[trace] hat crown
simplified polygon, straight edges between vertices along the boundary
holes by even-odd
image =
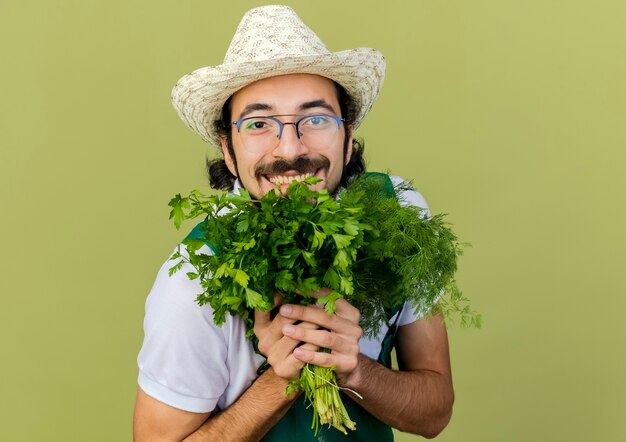
[[[252,9],[245,14],[238,27],[224,58],[224,64],[280,59],[287,57],[298,57],[310,55],[321,55],[330,53],[326,47],[319,38],[300,18],[291,7],[279,5],[271,5]]]

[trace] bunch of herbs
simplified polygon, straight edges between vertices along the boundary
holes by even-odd
[[[458,288],[454,278],[461,246],[442,215],[428,217],[424,209],[404,204],[401,198],[390,196],[385,188],[385,181],[363,175],[356,178],[333,199],[326,190],[314,191],[308,187],[320,180],[314,178],[292,183],[282,195],[278,189],[270,191],[260,199],[254,199],[242,188],[239,193],[206,196],[195,190],[187,198],[177,194],[169,203],[172,208],[170,215],[178,229],[184,220],[204,216],[201,226],[202,238],[187,238],[171,258],[178,261],[170,270],[170,276],[187,262],[195,269],[186,275],[191,279],[199,279],[203,292],[196,297],[199,305],[210,304],[216,325],[221,326],[227,314],[239,315],[247,325],[249,338],[254,339],[252,309],[267,311],[273,307],[275,293],[280,293],[284,303],[321,304],[330,316],[334,313],[336,299],[344,298],[361,311],[361,326],[365,336],[375,336],[388,319],[386,311],[407,302],[421,315],[441,311],[448,322],[456,312],[464,325],[479,325],[480,317],[470,309]],[[290,389],[302,389],[314,410],[313,428],[327,423],[344,432],[355,427],[341,402],[333,368],[305,367],[300,377],[290,384]],[[393,189],[396,196],[412,188],[405,182]],[[332,291],[316,300],[310,295],[324,287]],[[201,247],[209,243],[216,253],[205,253]],[[324,379],[325,388],[320,388],[319,379]]]

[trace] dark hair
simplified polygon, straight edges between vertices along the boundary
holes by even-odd
[[[215,189],[228,190],[232,190],[237,177],[231,173],[227,166],[223,157],[211,160],[207,156],[206,165],[210,185]],[[352,152],[350,160],[344,167],[341,180],[339,184],[340,187],[345,187],[350,178],[365,171],[364,150],[364,140],[353,138],[352,143]],[[231,135],[231,96],[223,106],[220,120],[215,121],[215,126],[220,136],[226,137],[228,152],[235,162],[235,167],[237,167]],[[348,126],[353,123],[353,114],[351,102],[347,93],[342,86],[335,82],[341,114],[345,120],[344,127],[344,159],[348,149]]]

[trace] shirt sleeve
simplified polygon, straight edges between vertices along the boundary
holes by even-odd
[[[431,215],[429,207],[425,199],[420,192],[413,188],[412,190],[405,190],[400,192],[397,196],[402,206],[416,206],[424,209],[424,215],[429,218]],[[416,321],[424,316],[427,312],[419,310],[418,311],[408,302],[406,301],[398,319],[398,326],[406,325]],[[406,181],[400,177],[396,176],[390,176],[391,180],[394,186],[404,183],[406,184]],[[441,292],[435,302],[444,294]]]
[[[212,309],[207,305],[201,307],[195,302],[196,296],[203,291],[198,280],[190,280],[185,273],[193,270],[192,265],[186,264],[176,273],[170,277],[168,271],[176,262],[168,260],[160,269],[145,305],[144,334],[144,341],[138,357],[139,375],[138,382],[144,392],[160,401],[176,408],[193,412],[209,412],[214,410],[229,381],[227,365],[227,344],[224,330],[216,326],[212,319]]]

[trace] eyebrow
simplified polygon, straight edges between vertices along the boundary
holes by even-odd
[[[238,119],[242,119],[247,115],[255,111],[260,111],[258,110],[267,111],[274,109],[270,105],[263,103],[251,103],[245,107],[239,115]]]
[[[302,110],[307,110],[313,108],[323,108],[333,113],[334,114],[336,114],[336,110],[328,103],[324,100],[322,99],[318,99],[320,100],[317,100],[306,102],[300,105],[299,109]]]
[[[239,115],[237,119],[242,119],[251,113],[257,111],[270,111],[274,109],[271,105],[264,103],[251,103],[245,107]],[[314,108],[323,108],[335,114],[336,114],[336,110],[328,103],[322,99],[302,103],[299,107],[299,111],[303,111]]]

